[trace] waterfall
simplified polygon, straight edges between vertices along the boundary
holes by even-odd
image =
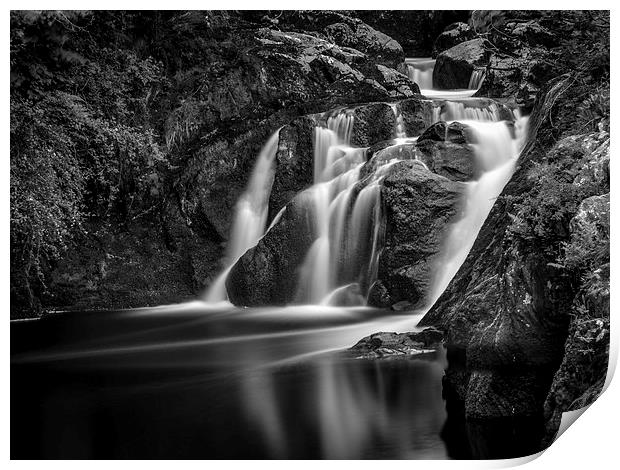
[[[307,253],[301,267],[295,303],[329,304],[334,293],[356,287],[365,294],[375,273],[378,255],[380,210],[380,181],[386,175],[385,170],[392,162],[381,166],[364,181],[360,181],[360,171],[365,161],[366,148],[356,148],[348,146],[353,129],[353,116],[346,109],[327,119],[327,127],[317,127],[314,131],[314,186],[303,192],[300,199],[302,204],[309,208],[312,221],[312,233],[314,240]]]
[[[407,68],[407,74],[410,80],[416,83],[421,90],[429,90],[433,89],[433,73],[435,62],[435,60],[430,58],[406,58],[405,61]]]
[[[264,234],[268,213],[268,207],[274,176],[274,161],[278,146],[280,128],[270,136],[270,137],[259,153],[258,157],[245,190],[238,200],[235,206],[229,241],[226,253],[226,268],[221,272],[205,294],[205,301],[211,303],[226,301],[228,297],[226,292],[225,283],[229,272],[234,264],[248,249],[253,247]]]
[[[389,104],[392,110],[395,118],[395,139],[402,139],[407,137],[406,134],[404,122],[402,114],[400,110],[396,104]]]
[[[428,307],[432,306],[443,292],[464,261],[472,247],[482,226],[495,202],[514,172],[516,162],[524,143],[527,130],[527,118],[520,118],[515,124],[515,137],[513,138],[505,122],[491,122],[465,121],[471,130],[476,143],[473,144],[477,164],[482,172],[478,180],[467,183],[462,213],[460,219],[453,223],[446,237],[441,254],[436,262],[435,273],[428,299]]]
[[[470,98],[465,100],[455,101],[447,101],[439,108],[440,116],[438,120],[449,121],[500,121],[501,119],[499,106],[495,103],[488,104],[482,107],[476,105],[480,99],[476,98]]]
[[[478,90],[481,86],[486,74],[485,68],[475,68],[472,73],[469,83],[468,88],[472,90]]]
[[[313,129],[313,185],[299,194],[299,204],[305,207],[312,241],[299,267],[294,303],[320,305],[363,304],[373,282],[378,278],[379,256],[382,250],[381,211],[381,194],[382,182],[398,159],[376,158],[378,163],[372,172],[362,174],[368,148],[351,147],[354,130],[354,110],[340,109],[332,113]],[[480,177],[476,181],[466,182],[460,218],[447,228],[443,247],[436,259],[427,299],[433,303],[446,287],[467,256],[495,200],[511,177],[524,137],[527,120],[515,109],[509,123],[501,120],[505,114],[500,105],[485,98],[463,98],[459,90],[436,92],[443,98],[427,108],[432,122],[441,120],[462,122],[468,128]],[[225,282],[232,265],[264,235],[269,199],[274,176],[273,163],[277,149],[279,132],[275,132],[265,145],[258,158],[246,189],[236,204],[230,240],[226,257],[227,266],[214,282],[206,296],[208,303],[227,300]],[[394,134],[396,142],[392,147],[415,142],[416,138],[406,138],[404,120],[397,103],[390,103],[395,119]],[[422,80],[432,75],[432,59],[408,61],[410,72]],[[476,84],[484,77],[481,70],[470,82]],[[269,227],[277,223],[285,209],[281,209]],[[392,149],[387,155],[399,155]]]
[[[437,98],[456,99],[469,97],[474,95],[480,88],[484,80],[487,71],[481,67],[474,68],[470,77],[467,89],[447,90],[438,90],[433,87],[433,74],[436,60],[429,58],[406,58],[405,62],[409,79],[416,83],[419,87],[422,94],[431,98]]]

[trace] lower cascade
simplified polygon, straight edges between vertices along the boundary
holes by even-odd
[[[215,280],[205,295],[205,302],[212,303],[227,300],[225,285],[226,278],[230,269],[237,260],[241,256],[258,241],[265,231],[268,213],[268,204],[274,177],[274,159],[276,154],[279,138],[279,128],[269,139],[260,152],[246,189],[237,202],[235,206],[230,238],[227,249],[226,258],[227,267]]]
[[[312,136],[313,148],[313,185],[299,193],[294,200],[294,210],[305,215],[294,219],[295,229],[309,238],[309,244],[289,248],[302,251],[289,273],[295,285],[290,295],[284,297],[284,304],[343,305],[367,305],[370,294],[376,297],[377,289],[385,283],[380,274],[388,260],[401,255],[385,252],[385,203],[383,196],[385,180],[407,162],[407,172],[438,172],[436,160],[429,161],[429,155],[455,161],[466,151],[471,152],[471,175],[461,178],[462,196],[456,214],[440,235],[443,240],[440,251],[431,257],[428,285],[419,287],[420,299],[403,299],[388,292],[392,303],[408,300],[407,308],[428,308],[438,298],[463,262],[492,206],[511,176],[526,136],[527,119],[492,100],[479,98],[447,98],[429,100],[431,112],[428,130],[442,124],[446,129],[438,137],[446,143],[431,144],[426,136],[407,135],[407,126],[398,102],[389,104],[394,117],[392,140],[384,142],[376,151],[351,145],[355,127],[355,109],[340,109],[318,117]],[[271,187],[274,179],[274,160],[280,138],[277,130],[261,151],[246,190],[237,203],[226,260],[226,268],[216,279],[206,294],[206,302],[211,303],[227,300],[226,283],[232,268],[252,251],[261,250],[259,240],[278,226],[289,206],[282,207],[265,232]],[[452,129],[463,129],[460,140],[461,144],[452,143]],[[432,67],[431,61],[419,62],[408,62],[409,67]],[[265,266],[249,277],[268,275]],[[472,83],[484,77],[472,76]]]

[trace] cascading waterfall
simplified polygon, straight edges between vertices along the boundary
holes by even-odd
[[[296,299],[297,303],[318,303],[329,304],[334,292],[343,290],[346,286],[357,286],[362,299],[376,273],[380,214],[380,182],[385,176],[385,170],[392,162],[381,166],[363,182],[360,182],[360,170],[365,160],[366,149],[348,147],[346,140],[351,135],[353,127],[352,115],[345,111],[328,119],[328,128],[318,127],[314,131],[315,161],[315,185],[302,193],[303,204],[310,208],[314,241],[307,253],[301,269]]]
[[[475,98],[469,98],[464,100],[454,101],[448,100],[441,106],[437,106],[433,108],[438,110],[434,116],[438,119],[434,122],[441,120],[446,121],[492,121],[496,122],[501,120],[499,106],[495,103],[491,103],[482,107],[475,105],[479,99]]]
[[[396,104],[389,104],[392,110],[395,118],[395,139],[402,139],[406,138],[406,134],[404,122],[402,114],[400,110]]]
[[[483,68],[477,68],[473,70],[468,86],[469,89],[476,90],[480,89],[481,86],[486,74],[486,70]]]
[[[470,77],[467,89],[457,90],[438,90],[433,87],[433,74],[436,60],[429,58],[406,58],[405,62],[409,79],[418,84],[422,94],[431,98],[435,98],[456,99],[469,97],[475,94],[481,87],[486,74],[486,70],[480,67],[474,68]]]
[[[226,301],[228,297],[226,291],[225,282],[229,272],[236,261],[250,248],[254,246],[264,234],[268,213],[268,207],[274,176],[274,161],[278,146],[280,128],[269,137],[259,154],[246,189],[236,203],[229,242],[227,247],[226,262],[227,267],[216,279],[205,294],[205,302],[212,303]]]
[[[476,142],[473,146],[476,158],[476,162],[482,173],[478,180],[467,183],[463,212],[460,219],[453,223],[444,242],[442,253],[436,261],[435,274],[428,300],[429,307],[439,298],[464,261],[472,247],[482,226],[495,202],[514,172],[517,160],[524,143],[527,132],[527,118],[520,117],[515,123],[515,134],[514,138],[505,122],[493,122],[465,121],[473,133]]]
[[[416,83],[421,90],[428,90],[433,89],[433,75],[435,60],[430,58],[406,58],[405,61],[407,68],[407,74],[410,80]]]
[[[341,296],[358,299],[357,304],[364,304],[368,290],[377,276],[379,255],[381,251],[380,229],[381,215],[381,183],[391,165],[399,161],[395,158],[378,166],[373,173],[361,179],[360,174],[366,159],[367,148],[351,147],[354,125],[354,111],[340,108],[313,130],[314,158],[314,185],[301,193],[299,202],[307,208],[313,241],[300,267],[295,304],[338,305]],[[452,91],[437,91],[442,99],[431,107],[431,124],[440,120],[449,122],[458,121],[467,125],[476,142],[473,146],[481,176],[478,180],[466,183],[462,217],[450,227],[442,252],[437,259],[432,288],[428,298],[432,303],[441,294],[464,260],[493,204],[512,174],[525,131],[526,121],[518,111],[514,111],[516,138],[502,118],[498,104],[478,98],[451,97]],[[278,142],[277,131],[261,151],[246,190],[237,203],[226,260],[228,266],[218,277],[206,295],[208,303],[226,300],[225,282],[232,265],[264,235],[269,197],[274,176],[273,164]],[[408,59],[409,73],[427,86],[431,86],[434,61],[430,59]],[[389,104],[395,116],[393,147],[414,142],[416,137],[407,138],[403,117],[397,104]],[[475,70],[469,84],[478,86],[484,77],[484,70]],[[271,227],[279,220],[283,210],[272,221]]]

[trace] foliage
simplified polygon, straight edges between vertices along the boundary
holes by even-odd
[[[84,222],[94,218],[125,224],[159,203],[163,188],[167,157],[160,147],[151,112],[157,106],[155,102],[167,83],[161,64],[151,57],[140,57],[134,50],[92,46],[93,37],[87,29],[94,19],[90,12],[11,12],[11,279],[13,300],[25,301],[33,309],[35,298],[45,291],[47,275],[55,263],[84,232]]]
[[[605,86],[602,86],[598,88],[585,99],[577,108],[577,114],[579,119],[585,122],[585,129],[593,131],[597,129],[599,123],[602,123],[603,130],[609,130],[610,108],[610,94],[609,85]]]

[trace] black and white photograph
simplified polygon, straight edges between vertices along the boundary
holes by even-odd
[[[10,460],[519,460],[544,452],[607,387],[615,361],[610,349],[610,10],[373,10],[359,9],[223,10],[11,10],[10,14],[10,169],[6,168],[6,192],[10,197],[10,356]]]

